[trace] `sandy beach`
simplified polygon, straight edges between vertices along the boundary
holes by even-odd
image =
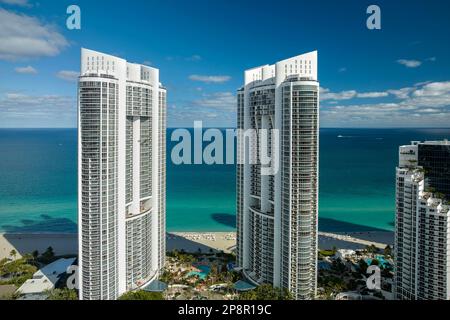
[[[319,232],[319,248],[324,249],[330,249],[335,246],[335,247],[345,249],[361,249],[369,245],[373,245],[380,249],[384,249],[388,245],[392,248],[394,244],[394,232],[386,231],[377,231],[336,233],[324,232]]]
[[[11,250],[15,250],[18,254],[18,256],[38,250],[42,254],[48,247],[52,247],[56,255],[77,255],[78,245],[77,234],[61,234],[51,233],[47,234],[41,233],[30,233],[26,234],[0,234],[0,259],[7,257],[9,257]]]
[[[233,251],[236,245],[236,232],[173,232],[166,235],[166,247],[167,251],[171,251],[175,249],[181,250],[182,249],[188,252],[196,252],[200,249],[203,253],[211,250],[229,252]]]
[[[20,255],[38,250],[41,254],[51,245],[56,255],[77,255],[77,234],[0,234],[0,259],[8,257],[13,249]],[[236,245],[236,232],[169,232],[166,237],[166,242],[167,252],[176,249],[188,252],[198,252],[200,248],[201,252],[208,252],[212,249],[217,251],[232,252]],[[349,249],[361,249],[368,245],[372,244],[381,249],[385,248],[388,245],[393,246],[394,238],[394,232],[359,232],[335,233],[319,232],[319,249],[330,249],[334,247]]]

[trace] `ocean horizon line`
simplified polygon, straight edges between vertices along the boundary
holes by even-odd
[[[370,130],[378,130],[401,129],[410,130],[413,129],[442,129],[446,130],[450,129],[450,127],[320,127],[320,129],[347,129]],[[0,127],[0,130],[67,130],[72,129],[70,130],[78,129],[77,127]],[[203,129],[213,128],[226,129],[236,129],[236,127],[208,126],[204,126]],[[179,126],[177,127],[171,126],[166,129],[177,129],[181,128],[186,129],[194,129],[194,127],[184,126]]]

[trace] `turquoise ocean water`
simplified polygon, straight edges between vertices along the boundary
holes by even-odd
[[[322,129],[320,137],[320,230],[327,231],[393,230],[395,199],[395,167],[397,163],[398,146],[414,140],[450,139],[450,129]],[[77,140],[76,129],[0,129],[0,232],[76,232],[77,187],[76,182]],[[193,165],[175,166],[168,160],[167,175],[167,227],[169,231],[230,231],[235,229],[235,167],[231,165]],[[173,143],[168,142],[169,157]]]

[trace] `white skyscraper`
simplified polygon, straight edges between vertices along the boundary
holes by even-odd
[[[247,279],[255,284],[269,283],[276,287],[287,289],[298,299],[313,299],[316,293],[317,279],[318,176],[319,142],[319,84],[317,80],[317,52],[314,51],[269,65],[262,66],[245,71],[245,84],[238,92],[238,129],[278,129],[280,136],[280,145],[278,149],[272,147],[276,138],[269,134],[271,142],[270,153],[278,150],[279,170],[272,175],[262,174],[262,165],[247,163],[237,165],[237,261]],[[245,152],[245,139],[238,138],[238,159],[243,160]],[[250,152],[259,155],[262,145],[258,144],[250,146]]]
[[[399,150],[399,165],[396,170],[396,202],[395,247],[394,254],[395,262],[394,285],[395,298],[403,300],[427,300],[450,299],[450,156],[450,141],[428,141],[426,142],[414,142],[410,145],[401,146]]]
[[[159,82],[159,70],[148,66],[129,63],[124,59],[85,49],[81,49],[81,74],[79,79],[78,106],[78,204],[80,299],[115,299],[127,291],[141,287],[156,278],[164,264],[165,254],[165,208],[166,112],[166,91]]]

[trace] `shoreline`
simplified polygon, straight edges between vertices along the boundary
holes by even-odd
[[[48,247],[52,247],[56,255],[67,255],[78,254],[78,237],[77,233],[0,233],[0,260],[9,257],[10,253],[13,249],[17,252],[17,256],[21,256],[24,254],[31,253],[36,250],[38,250],[39,254],[43,253]]]
[[[12,249],[16,250],[18,256],[38,250],[41,254],[51,245],[56,255],[78,255],[78,233],[0,233],[0,260],[8,257]],[[233,252],[236,245],[236,232],[182,232],[167,232],[166,237],[166,250],[171,251],[175,249],[190,252],[205,252],[216,251]],[[361,249],[371,244],[383,250],[387,245],[393,246],[394,238],[394,231],[388,231],[337,232],[323,232],[319,231],[318,240],[318,245],[319,249],[331,249],[335,247],[339,249]]]

